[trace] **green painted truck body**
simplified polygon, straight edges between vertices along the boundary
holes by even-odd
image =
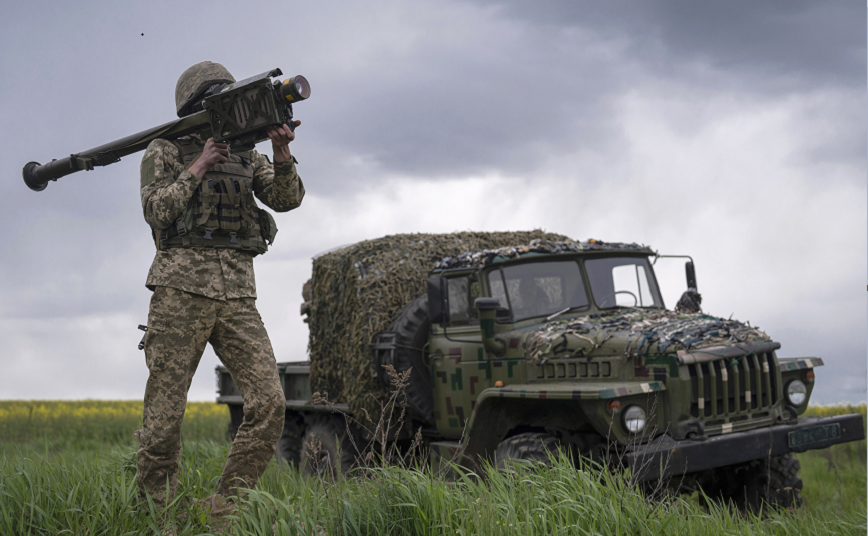
[[[428,275],[428,300],[431,322],[425,354],[429,368],[434,410],[424,434],[434,459],[451,458],[475,467],[481,459],[491,458],[501,441],[522,432],[535,431],[553,434],[580,453],[601,448],[617,451],[627,465],[666,455],[679,463],[682,473],[735,464],[764,456],[764,447],[781,454],[865,438],[861,416],[827,419],[798,418],[806,409],[815,383],[814,369],[824,364],[822,358],[778,358],[779,344],[757,329],[741,323],[694,312],[665,310],[652,267],[655,253],[646,247],[618,245],[611,248],[551,253],[521,252],[503,256],[491,255],[439,263]],[[287,392],[287,411],[303,414],[326,410],[311,404],[306,362],[278,364]],[[647,418],[641,431],[632,433],[623,416],[632,405],[641,408]],[[229,387],[228,373],[220,367],[220,402],[238,405],[241,397]],[[620,291],[615,275],[609,288],[606,273],[625,267],[626,274],[636,273],[636,285]],[[479,297],[499,306],[492,322],[474,304]],[[797,381],[805,386],[799,404],[790,400],[789,385]],[[662,469],[647,470],[647,479],[662,476]],[[534,310],[533,293],[547,306]],[[381,365],[374,350],[371,366]],[[521,288],[530,279],[537,288]]]

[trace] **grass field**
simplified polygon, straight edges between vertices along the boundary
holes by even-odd
[[[372,471],[363,477],[328,481],[305,479],[295,471],[273,463],[247,501],[233,530],[233,535],[308,534],[318,525],[326,534],[609,534],[616,535],[655,534],[716,535],[725,534],[866,534],[866,446],[864,441],[798,455],[802,468],[804,507],[795,512],[776,512],[763,519],[743,516],[727,508],[701,508],[695,495],[663,503],[648,503],[614,474],[578,470],[565,460],[548,469],[510,474],[489,473],[485,479],[465,478],[451,484],[422,471],[393,468]],[[130,402],[0,402],[0,535],[99,535],[154,534],[157,529],[153,513],[136,507],[134,430],[139,426],[141,403]],[[229,448],[225,436],[228,414],[224,406],[191,403],[184,423],[184,446],[179,490],[181,497],[204,497],[212,493]],[[196,511],[177,527],[177,535],[209,534],[205,519]],[[808,411],[816,416],[867,411],[865,405],[813,407]]]

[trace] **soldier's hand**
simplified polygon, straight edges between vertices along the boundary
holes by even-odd
[[[272,145],[275,149],[280,146],[287,146],[295,137],[294,131],[290,129],[288,125],[283,124],[276,127],[272,127],[267,130],[267,135],[272,141]],[[295,120],[292,125],[296,128],[301,124],[301,121]]]
[[[209,138],[206,142],[200,159],[203,160],[209,171],[214,165],[227,162],[229,157],[229,148],[228,144],[214,142],[213,138]]]
[[[295,132],[288,127],[285,123],[276,127],[269,128],[266,132],[272,142],[272,146],[274,153],[274,159],[276,162],[287,161],[291,159],[291,156],[288,145],[295,139]],[[302,122],[296,119],[293,123],[293,127],[297,128]]]
[[[191,165],[189,170],[200,178],[215,165],[227,162],[229,157],[229,146],[224,143],[218,143],[214,142],[213,138],[209,138],[206,142],[203,151],[195,161]]]

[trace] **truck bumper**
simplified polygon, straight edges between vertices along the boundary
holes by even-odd
[[[639,480],[653,480],[657,478],[696,472],[794,452],[825,448],[835,444],[865,439],[863,419],[861,413],[822,418],[801,418],[794,422],[754,430],[718,436],[702,440],[692,440],[676,441],[669,439],[665,441],[658,440],[638,447],[625,455],[624,460]]]

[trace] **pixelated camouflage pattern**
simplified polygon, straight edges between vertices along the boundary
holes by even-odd
[[[484,392],[496,397],[523,398],[567,398],[581,403],[621,396],[636,396],[666,390],[662,382],[649,380],[664,377],[673,382],[679,377],[678,350],[716,347],[770,339],[761,330],[743,323],[702,314],[679,313],[659,309],[647,310],[627,308],[599,311],[593,308],[586,314],[547,321],[497,325],[496,336],[506,348],[501,355],[490,355],[480,342],[470,342],[480,338],[480,326],[474,323],[448,327],[448,338],[440,326],[433,326],[429,342],[435,421],[438,432],[446,439],[468,437],[468,427]],[[456,256],[439,261],[438,268],[478,268],[519,259],[527,254],[564,255],[574,258],[587,246],[589,251],[612,250],[614,254],[627,248],[652,255],[653,251],[642,246],[596,242],[581,243],[569,241],[544,243],[540,241],[528,245],[507,247]]]
[[[256,297],[256,287],[252,255],[246,252],[224,248],[207,249],[203,248],[172,248],[167,250],[157,251],[146,281],[148,288],[163,286],[174,288],[220,300],[227,300]]]
[[[176,83],[175,94],[176,111],[179,117],[184,117],[184,108],[200,93],[216,83],[233,83],[237,81],[226,68],[220,64],[208,61],[204,61],[191,66],[183,72]]]
[[[252,254],[243,251],[224,248],[173,248],[157,252],[146,281],[147,287],[166,286],[220,300],[255,297],[256,293]],[[167,140],[155,140],[147,148],[141,164],[141,198],[145,220],[156,232],[170,226],[183,213],[202,179],[186,169],[177,148]],[[306,192],[297,171],[294,161],[273,163],[254,149],[251,153],[254,193],[261,202],[276,212],[285,212],[299,207]],[[201,142],[201,136],[192,136]]]
[[[237,495],[236,487],[253,488],[269,462],[282,430],[285,412],[285,398],[271,344],[252,298],[221,301],[171,288],[158,286],[151,299],[145,348],[149,377],[145,392],[142,428],[134,434],[139,443],[136,481],[140,490],[149,494],[159,506],[173,499],[178,477],[178,462],[181,450],[181,430],[188,390],[206,343],[210,343],[223,364],[229,369],[244,400],[244,419],[238,431],[216,491],[224,497]]]
[[[465,327],[448,329],[450,340],[439,331],[431,336],[432,377],[434,396],[434,418],[438,432],[446,438],[457,439],[468,433],[465,427],[486,390],[500,386],[492,396],[533,399],[538,398],[593,400],[647,393],[665,390],[665,386],[659,382],[650,382],[645,378],[634,378],[624,372],[633,370],[632,363],[628,368],[622,356],[595,357],[591,362],[585,358],[555,359],[532,363],[524,359],[498,359],[486,354],[480,343],[462,342],[479,335],[479,331]],[[507,336],[506,341],[512,340],[517,354],[523,354],[519,339]]]
[[[331,400],[346,403],[354,414],[362,416],[362,409],[375,416],[380,414],[380,403],[386,400],[388,394],[372,376],[370,343],[374,334],[387,329],[396,313],[410,301],[425,293],[427,276],[435,262],[448,256],[457,256],[469,251],[497,248],[538,239],[561,242],[568,237],[536,230],[516,232],[461,232],[446,234],[399,234],[361,242],[314,258],[309,320],[310,332],[311,388],[315,391],[327,391]]]
[[[580,403],[622,396],[633,396],[665,390],[663,383],[648,380],[663,375],[672,381],[680,375],[676,353],[681,346],[671,339],[690,333],[691,349],[724,344],[767,339],[765,333],[740,323],[701,315],[675,315],[670,310],[671,322],[665,321],[650,311],[621,310],[613,312],[525,326],[510,330],[506,324],[497,335],[507,346],[504,356],[494,357],[486,352],[481,343],[470,342],[481,333],[477,325],[449,327],[448,339],[436,325],[430,339],[434,410],[434,418],[438,432],[446,439],[468,438],[472,418],[484,392],[493,397],[572,399]]]

